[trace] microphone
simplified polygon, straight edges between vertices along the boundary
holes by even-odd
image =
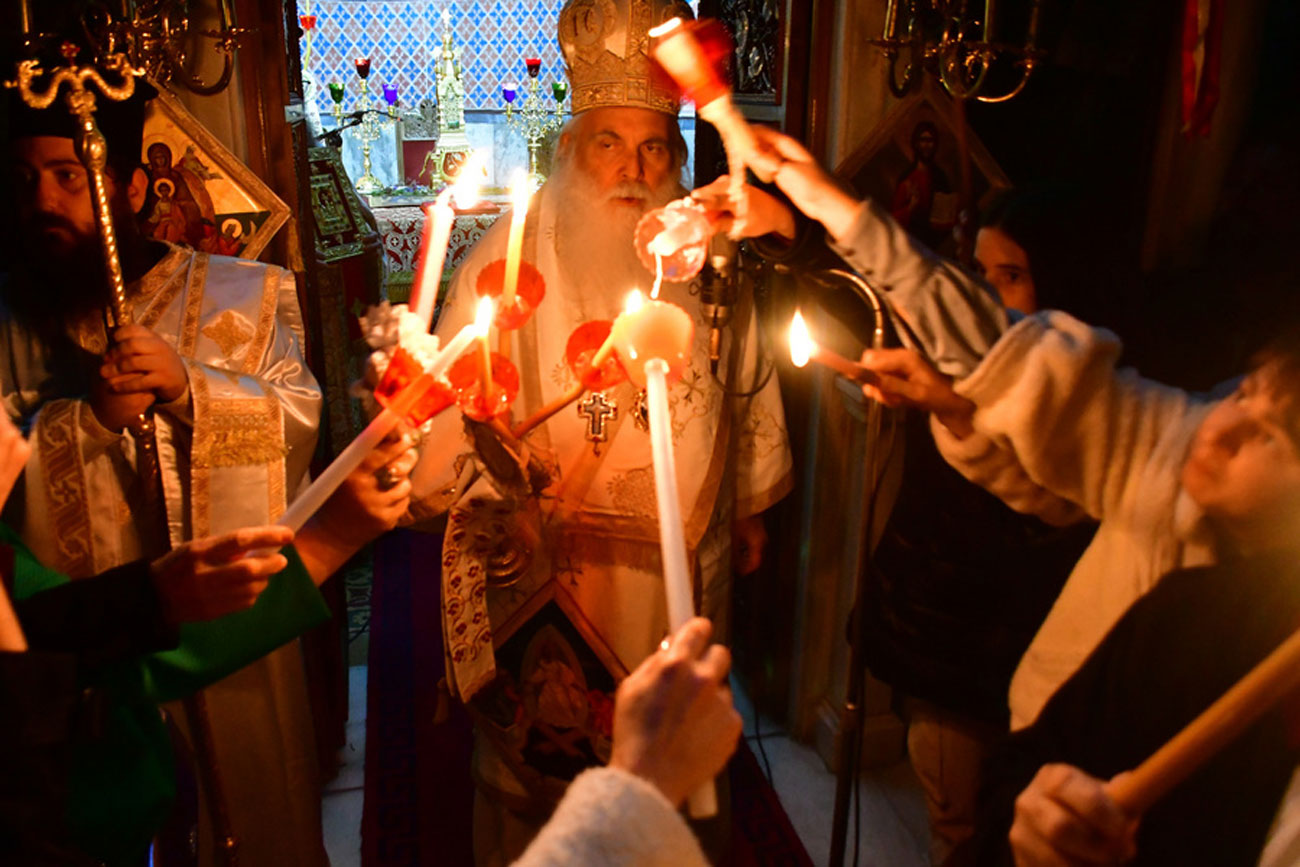
[[[720,364],[722,331],[730,322],[738,290],[738,278],[736,264],[738,243],[722,234],[718,234],[710,241],[706,263],[701,271],[700,292],[701,310],[709,325],[709,338],[708,353],[711,373],[716,376]]]

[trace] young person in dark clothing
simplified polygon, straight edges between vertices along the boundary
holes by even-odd
[[[1220,867],[1256,864],[1270,826],[1300,755],[1295,700],[1272,710],[1156,804],[1144,817],[1128,817],[1103,793],[1103,782],[1140,764],[1232,686],[1300,626],[1300,560],[1293,551],[1226,559],[1216,565],[1179,570],[1164,578],[1126,613],[1079,671],[1053,695],[1033,725],[1015,734],[989,764],[973,864],[1022,864],[1114,863],[1118,858],[1149,865],[1211,864]]]

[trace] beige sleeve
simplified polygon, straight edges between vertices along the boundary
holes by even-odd
[[[707,862],[699,845],[683,818],[653,785],[627,772],[610,768],[599,768],[586,771],[573,781],[553,815],[514,867],[655,867],[705,867]]]
[[[990,490],[1016,508],[1037,513],[1061,507],[1055,500],[1066,500],[1099,520],[1138,497],[1144,475],[1153,462],[1180,464],[1189,434],[1206,410],[1182,392],[1138,377],[1134,371],[1114,369],[1121,348],[1113,333],[1091,327],[1063,313],[1048,311],[1021,321],[1004,336],[972,375],[957,385],[957,391],[975,403],[974,434],[960,442],[936,425],[935,438],[946,459],[966,477]]]

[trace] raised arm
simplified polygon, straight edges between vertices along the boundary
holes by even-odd
[[[995,294],[981,281],[937,255],[908,235],[879,204],[850,195],[798,141],[769,129],[757,128],[756,135],[778,162],[774,182],[796,208],[825,227],[829,246],[883,294],[905,345],[918,350],[931,359],[942,373],[959,377],[968,375],[1011,323]],[[775,216],[770,202],[762,199],[755,209],[764,216],[754,230],[782,234],[789,231],[787,223]]]

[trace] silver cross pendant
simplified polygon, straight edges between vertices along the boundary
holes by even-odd
[[[618,414],[618,407],[616,402],[608,398],[602,393],[594,392],[585,400],[579,403],[577,407],[578,414],[587,420],[586,439],[592,443],[595,455],[600,455],[600,444],[608,440],[607,422],[615,420]]]

